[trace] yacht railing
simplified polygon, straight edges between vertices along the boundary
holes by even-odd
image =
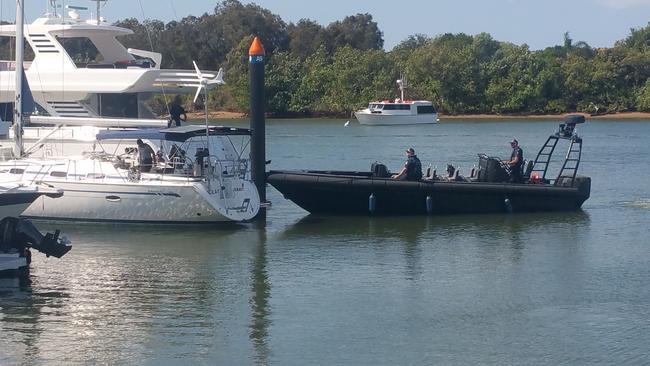
[[[44,177],[49,173],[53,166],[61,166],[66,164],[60,161],[54,161],[50,163],[38,162],[26,160],[16,160],[14,161],[0,163],[0,171],[16,175],[17,179],[28,184],[40,184]],[[30,178],[26,177],[33,176]]]

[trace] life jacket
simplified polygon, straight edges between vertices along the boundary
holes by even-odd
[[[519,158],[518,161],[514,167],[515,168],[521,169],[524,163],[523,150],[518,146],[512,150],[511,159],[512,159],[516,156],[520,157]]]
[[[414,156],[408,158],[407,163],[407,170],[406,179],[410,181],[417,181],[421,179],[423,175],[421,162],[418,157],[414,155]]]

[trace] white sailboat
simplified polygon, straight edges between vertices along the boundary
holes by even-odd
[[[27,158],[21,142],[22,115],[17,113],[14,124],[15,148],[14,154],[17,158],[0,164],[0,183],[19,180],[25,184],[38,182],[64,191],[64,196],[53,202],[49,197],[40,197],[24,212],[24,216],[45,219],[102,222],[155,223],[208,223],[228,221],[248,221],[257,215],[260,205],[258,192],[250,180],[249,159],[246,155],[247,143],[242,142],[251,134],[249,130],[224,127],[206,127],[189,126],[167,129],[105,131],[96,135],[97,142],[93,151],[80,156],[67,156],[47,158]],[[138,150],[130,144],[138,139],[158,153],[147,160],[142,147]],[[16,75],[22,74],[22,47],[17,47]],[[122,152],[100,148],[104,142],[113,148],[126,141],[128,146]],[[198,86],[207,88],[211,84],[204,73],[200,77]],[[232,138],[242,138],[241,149],[236,149]],[[16,39],[22,39],[22,25],[16,27]],[[18,75],[15,84],[18,91],[22,82]]]
[[[249,138],[250,130],[225,127],[210,127],[207,136],[205,126],[184,126],[170,129],[152,129],[128,131],[109,131],[98,135],[98,141],[131,141],[138,139],[158,152],[156,161],[152,161],[150,167],[145,164],[136,148],[126,147],[121,155],[103,151],[94,151],[81,156],[46,159],[23,159],[10,161],[0,164],[0,178],[16,176],[27,182],[39,182],[64,190],[64,196],[56,201],[46,197],[40,198],[23,213],[23,217],[54,220],[101,222],[159,223],[209,223],[229,221],[237,222],[250,220],[257,214],[260,204],[258,192],[250,180],[248,158],[234,148],[233,138]]]

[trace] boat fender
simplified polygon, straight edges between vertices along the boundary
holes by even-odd
[[[373,192],[369,197],[368,202],[369,213],[374,213],[376,209],[376,198]]]
[[[512,204],[509,198],[507,198],[504,200],[504,204],[506,212],[511,213],[513,213],[513,209]]]
[[[426,209],[428,214],[431,214],[433,211],[433,199],[429,194],[426,198]]]

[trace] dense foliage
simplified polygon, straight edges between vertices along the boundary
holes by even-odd
[[[166,23],[155,20],[138,21],[132,18],[119,21],[117,25],[132,29],[134,34],[121,39],[129,47],[162,52],[164,68],[192,68],[192,59],[203,69],[225,68],[227,85],[211,91],[210,102],[214,108],[244,112],[248,111],[248,64],[247,51],[254,34],[260,37],[267,51],[266,83],[267,111],[274,115],[346,115],[373,100],[391,99],[399,95],[395,80],[405,73],[409,83],[407,98],[432,100],[437,108],[445,114],[486,113],[495,114],[537,114],[574,112],[601,113],[625,111],[650,111],[650,25],[641,29],[632,29],[630,35],[610,48],[593,48],[583,42],[574,42],[566,32],[562,44],[536,51],[528,47],[495,40],[489,35],[444,34],[434,37],[414,34],[389,51],[383,51],[383,35],[370,14],[357,14],[324,26],[307,19],[287,24],[277,15],[254,4],[243,4],[236,0],[224,0],[216,6],[213,13]]]

